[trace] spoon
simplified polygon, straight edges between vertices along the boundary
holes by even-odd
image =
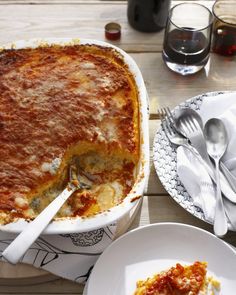
[[[225,152],[227,147],[228,141],[227,133],[224,125],[221,120],[216,118],[212,118],[205,123],[204,132],[206,140],[207,149],[209,156],[213,159],[215,163],[216,173],[216,202],[214,222],[214,232],[216,236],[222,237],[226,234],[228,229],[227,220],[223,203],[221,192],[220,184],[219,163],[221,158]]]
[[[31,222],[27,225],[25,229],[19,234],[3,252],[2,255],[6,260],[12,264],[16,264],[40,235],[46,227],[62,206],[67,200],[76,190],[87,189],[91,188],[90,184],[85,183],[80,180],[79,170],[76,166],[75,160],[74,159],[69,168],[69,172],[70,180],[66,188]]]
[[[198,112],[192,109],[188,108],[183,108],[176,110],[175,115],[173,119],[177,130],[186,137],[190,139],[191,143],[210,167],[212,166],[207,153],[203,131],[203,122],[201,117]],[[232,188],[233,197],[230,197],[232,194],[224,193],[227,198],[231,201],[235,200],[236,184],[236,178],[228,169],[223,162],[220,162],[220,168],[223,173],[220,178],[222,181],[223,179],[222,188],[225,193],[225,183]],[[194,136],[189,137],[189,135],[184,127],[183,120],[187,119],[193,121],[196,128],[197,128],[198,132],[195,132]]]
[[[178,130],[187,138],[189,138],[190,141],[193,146],[198,152],[206,163],[210,166],[211,166],[211,164],[209,156],[207,152],[206,144],[203,132],[203,123],[201,118],[199,114],[195,111],[189,108],[185,108],[178,110],[176,116],[177,114],[176,125]]]

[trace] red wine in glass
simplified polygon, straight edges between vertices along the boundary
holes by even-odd
[[[232,56],[236,55],[236,26],[232,26],[228,24],[222,24],[222,22],[216,22],[214,26],[213,33],[213,43],[212,48],[214,52],[223,55],[228,56]]]
[[[183,27],[185,28],[177,28],[170,31],[166,34],[164,44],[163,53],[163,57],[168,67],[176,71],[176,69],[184,75],[195,73],[198,67],[203,67],[207,62],[209,57],[210,45],[210,40],[205,36],[203,32],[194,30],[193,28]]]
[[[212,48],[213,52],[221,55],[228,56],[236,56],[236,0],[216,0],[212,8],[212,11],[214,16],[213,29]]]

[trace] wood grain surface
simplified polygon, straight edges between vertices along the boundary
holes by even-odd
[[[130,229],[140,226],[160,222],[179,222],[194,225],[212,232],[212,226],[198,219],[187,212],[167,194],[156,175],[152,162],[152,145],[155,134],[160,125],[157,114],[157,109],[164,106],[172,108],[189,98],[202,93],[221,90],[236,90],[236,58],[223,57],[212,53],[209,64],[201,71],[193,76],[185,77],[180,76],[168,70],[162,59],[163,30],[156,33],[142,33],[133,29],[127,22],[127,1],[64,0],[0,0],[0,46],[10,42],[21,39],[56,37],[86,38],[107,41],[104,36],[104,27],[106,23],[113,21],[118,22],[122,28],[122,35],[121,40],[111,43],[127,51],[134,59],[138,65],[143,75],[149,96],[150,104],[150,119],[149,123],[150,135],[151,167],[147,190],[143,199],[142,205]],[[0,263],[0,294],[49,294],[83,294],[83,285],[60,279],[44,271],[23,265],[12,266],[6,263]],[[236,232],[229,232],[224,240],[236,246]],[[213,0],[195,1],[211,8],[214,2]],[[173,0],[172,5],[182,2]]]
[[[126,1],[67,1],[68,0],[60,1],[25,1],[11,0],[7,1],[1,0],[0,3],[1,7],[0,12],[0,25],[2,34],[0,34],[0,44],[20,39],[56,37],[91,38],[105,41],[104,26],[109,22],[118,22],[122,28],[122,36],[120,40],[112,43],[129,52],[157,52],[162,50],[164,31],[153,33],[142,33],[135,30],[131,27],[127,21],[127,5]],[[213,1],[200,1],[209,7],[212,6]],[[182,2],[180,1],[172,1],[172,5]]]

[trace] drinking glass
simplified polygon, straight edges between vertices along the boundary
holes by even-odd
[[[201,4],[193,3],[182,3],[173,7],[169,12],[165,33],[163,51],[163,58],[167,66],[172,70],[182,75],[187,75],[196,73],[206,65],[209,58],[209,55],[211,43],[211,37],[213,17],[210,10]]]
[[[223,55],[227,56],[231,56],[236,55],[236,0],[219,0],[214,3],[213,9],[214,20],[213,27],[213,33],[212,48],[213,52]]]

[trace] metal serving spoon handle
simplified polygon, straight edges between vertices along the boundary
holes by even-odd
[[[71,196],[74,191],[78,189],[76,186],[70,186],[65,188],[62,193],[51,202],[33,221],[28,224],[27,226],[3,252],[2,255],[9,263],[15,264],[19,262],[21,258],[35,241],[40,235],[65,202]]]
[[[76,163],[76,158],[74,158],[70,166],[69,171],[69,182],[66,188],[31,222],[27,226],[3,252],[2,255],[7,261],[13,264],[16,264],[40,235],[44,230],[62,206],[68,199],[76,190],[85,189],[90,189],[91,185],[81,181],[80,179],[78,163]]]

